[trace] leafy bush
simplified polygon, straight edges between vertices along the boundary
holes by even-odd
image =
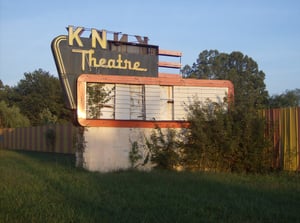
[[[171,170],[181,165],[181,157],[180,155],[182,151],[182,142],[180,142],[178,133],[173,129],[166,129],[166,132],[159,128],[155,128],[152,133],[149,140],[146,137],[146,146],[148,149],[150,160],[155,166],[155,168]]]
[[[14,105],[10,107],[9,107],[5,101],[0,101],[0,128],[9,128],[22,127],[26,127],[30,125],[30,122],[28,118],[22,114],[19,108],[20,107],[18,107]]]
[[[237,108],[232,106],[227,110],[226,102],[222,104],[217,104],[209,102],[201,103],[197,101],[189,107],[190,112],[188,118],[191,124],[190,130],[189,143],[185,150],[186,154],[186,163],[188,168],[195,169],[206,169],[222,171],[253,172],[263,172],[268,170],[271,166],[271,154],[269,141],[265,136],[265,120],[258,115],[254,110]]]
[[[244,110],[231,106],[229,110],[226,102],[220,104],[209,101],[202,103],[196,100],[189,108],[189,112],[188,119],[190,123],[190,128],[186,129],[186,133],[177,132],[173,129],[168,129],[165,134],[161,129],[157,128],[154,130],[149,139],[146,139],[146,143],[150,156],[150,161],[156,165],[156,167],[166,169],[173,169],[179,166],[189,170],[204,170],[230,172],[265,172],[271,169],[272,156],[269,141],[265,135],[265,120],[258,115],[255,111],[250,109]]]

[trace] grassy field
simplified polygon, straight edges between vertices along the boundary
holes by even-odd
[[[88,172],[74,167],[74,157],[67,155],[0,150],[0,222],[131,222],[258,222],[300,222],[300,176],[296,173],[285,173],[265,175],[248,175],[209,173],[197,173],[156,171],[150,172],[124,171],[104,174]]]

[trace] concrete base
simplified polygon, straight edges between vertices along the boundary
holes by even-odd
[[[129,154],[132,148],[132,143],[137,142],[140,148],[144,148],[145,142],[145,137],[149,137],[153,128],[127,128],[105,127],[85,127],[84,136],[86,144],[85,150],[82,155],[83,159],[83,167],[86,169],[91,171],[108,172],[127,169],[131,167],[130,159],[129,158]],[[149,169],[152,167],[149,165],[143,169]],[[142,155],[146,155],[141,151]]]

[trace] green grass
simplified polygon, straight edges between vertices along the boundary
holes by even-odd
[[[131,171],[122,171],[104,174],[86,171],[75,167],[73,156],[67,155],[0,150],[0,222],[116,222],[230,222],[300,222],[300,176],[296,173],[286,173],[263,175],[242,175],[238,174],[170,172],[164,171],[143,172]]]

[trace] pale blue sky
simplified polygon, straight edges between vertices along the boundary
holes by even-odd
[[[192,65],[196,60],[200,52],[206,49],[216,49],[220,52],[230,53],[234,51],[239,51],[252,58],[258,63],[259,67],[266,75],[265,82],[270,95],[281,93],[288,89],[300,88],[300,0],[253,0],[249,1],[237,0],[154,0],[149,1],[137,0],[115,1],[88,0],[84,1],[54,0],[49,1],[33,0],[20,1],[14,0],[0,0],[0,79],[7,85],[14,86],[22,79],[25,72],[31,72],[39,68],[47,71],[58,77],[50,46],[52,39],[59,35],[67,35],[66,27],[70,25],[109,30],[150,37],[150,44],[159,45],[161,49],[178,50],[183,52],[182,63]]]

